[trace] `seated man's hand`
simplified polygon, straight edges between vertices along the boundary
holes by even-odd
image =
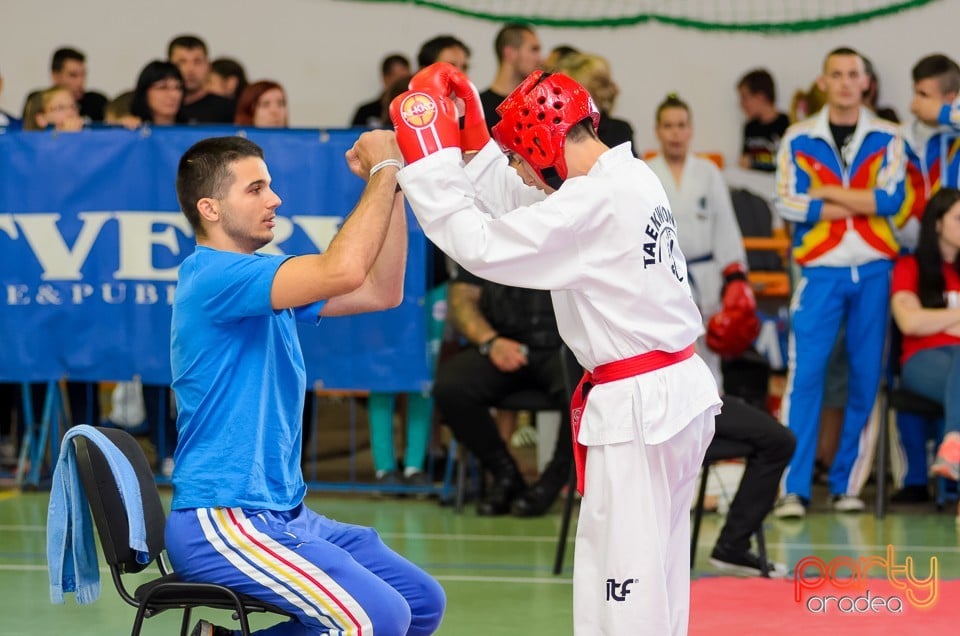
[[[499,370],[503,372],[513,372],[518,370],[528,364],[527,353],[527,346],[517,341],[503,337],[497,337],[492,344],[490,349],[489,358],[492,364]]]

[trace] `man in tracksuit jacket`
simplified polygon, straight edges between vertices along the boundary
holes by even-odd
[[[775,513],[781,517],[802,517],[810,500],[811,482],[825,374],[829,357],[841,325],[846,324],[849,388],[840,444],[829,478],[833,509],[851,513],[864,509],[858,494],[870,465],[873,431],[866,425],[878,391],[887,326],[890,269],[899,249],[890,221],[904,203],[904,145],[898,128],[874,116],[861,102],[866,80],[862,57],[853,49],[839,48],[827,55],[819,83],[826,96],[826,105],[816,116],[789,128],[778,153],[776,207],[783,218],[794,223],[793,256],[802,269],[791,304],[790,358],[787,385],[782,408],[782,420],[797,435],[797,449],[784,477],[784,495]]]

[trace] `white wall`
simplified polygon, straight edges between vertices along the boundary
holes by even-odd
[[[338,126],[347,122],[355,105],[378,93],[378,63],[385,52],[400,51],[413,57],[421,42],[440,33],[453,33],[473,48],[471,76],[481,90],[489,84],[496,68],[491,42],[500,25],[406,4],[311,0],[168,0],[148,3],[143,0],[88,0],[80,2],[21,0],[1,0],[0,5],[0,69],[5,81],[0,106],[17,113],[27,92],[47,83],[49,56],[60,45],[74,45],[87,53],[90,87],[111,95],[132,87],[139,70],[148,60],[165,55],[166,42],[174,35],[190,31],[205,37],[213,56],[228,55],[243,61],[252,79],[271,77],[287,86],[294,126]],[[641,149],[654,146],[651,122],[656,104],[670,91],[677,91],[694,108],[696,149],[721,149],[729,158],[737,153],[741,120],[733,84],[746,69],[762,65],[770,68],[778,82],[780,107],[787,109],[793,91],[808,86],[817,74],[824,53],[839,45],[851,45],[872,58],[881,80],[881,100],[907,118],[911,87],[910,68],[919,57],[935,51],[959,58],[957,27],[960,20],[960,0],[941,0],[923,8],[845,28],[807,34],[776,36],[707,32],[651,24],[615,29],[539,29],[545,49],[565,42],[609,57],[622,92],[616,114],[633,122]]]

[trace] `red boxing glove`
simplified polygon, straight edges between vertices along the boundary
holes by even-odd
[[[459,147],[460,140],[459,121],[454,103],[451,99],[445,96],[438,97],[427,92],[410,90],[397,96],[390,104],[389,112],[396,133],[398,145],[407,163],[412,163],[444,148]]]
[[[461,134],[461,147],[464,152],[476,152],[482,149],[491,138],[484,114],[481,100],[477,89],[467,76],[455,68],[451,78],[454,94],[464,101],[464,122]]]
[[[722,311],[736,311],[755,313],[756,309],[756,302],[755,297],[747,279],[745,267],[740,263],[732,263],[723,270],[725,282],[722,294]]]
[[[410,80],[408,86],[409,90],[426,92],[432,95],[438,95],[446,97],[451,97],[453,93],[453,75],[461,72],[451,64],[444,62],[436,62],[418,71]]]
[[[756,315],[756,299],[746,277],[746,270],[741,263],[732,263],[724,269],[723,274],[726,282],[722,294],[722,309],[708,321],[706,340],[708,347],[724,357],[737,357],[749,348],[759,334],[760,323]]]
[[[716,314],[708,321],[706,339],[707,347],[724,357],[736,357],[742,354],[748,349],[759,334],[760,324],[755,312],[747,312],[722,310]]]

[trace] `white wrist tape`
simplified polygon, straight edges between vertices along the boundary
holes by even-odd
[[[376,164],[370,169],[369,173],[368,178],[372,178],[373,175],[384,168],[390,166],[395,166],[398,170],[403,168],[403,164],[399,160],[395,159],[386,159]]]

